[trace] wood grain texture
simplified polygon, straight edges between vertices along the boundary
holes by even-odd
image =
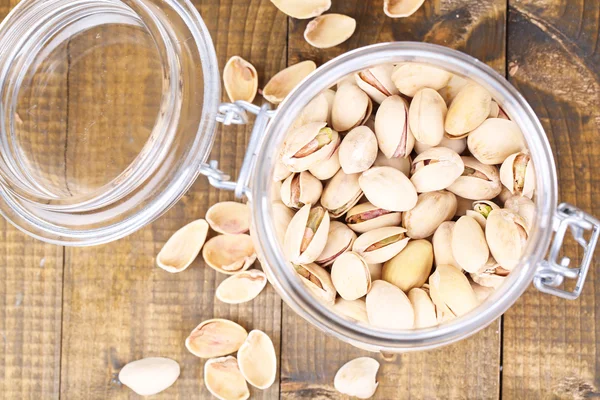
[[[558,168],[559,200],[571,203],[594,215],[600,214],[600,189],[597,172],[600,167],[600,55],[598,51],[599,29],[598,1],[542,1],[511,1],[509,12],[509,38],[508,59],[511,64],[511,81],[524,95],[537,113],[543,124],[553,149]],[[597,256],[591,267],[581,298],[576,301],[563,300],[539,293],[531,287],[504,316],[504,363],[502,392],[505,398],[516,399],[543,398],[578,399],[600,396],[600,333],[597,329],[600,325],[600,263]],[[582,253],[571,241],[564,249],[574,265],[581,260]]]

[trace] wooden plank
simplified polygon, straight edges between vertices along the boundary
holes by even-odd
[[[558,167],[559,201],[569,202],[595,215],[600,215],[600,187],[596,174],[600,165],[600,145],[598,141],[600,126],[600,60],[598,56],[598,2],[581,0],[567,2],[525,0],[511,3],[508,23],[509,43],[508,59],[511,63],[511,81],[524,95],[540,117],[552,146]],[[505,315],[502,390],[504,397],[512,399],[547,398],[586,398],[600,396],[600,335],[597,328],[600,324],[600,262],[597,257],[590,269],[582,296],[576,301],[563,300],[539,293],[532,286]],[[580,261],[582,252],[570,241],[565,248],[565,255],[573,257],[573,265]]]
[[[325,51],[312,48],[304,42],[302,35],[308,21],[290,20],[290,34],[288,46],[290,64],[310,58],[320,64],[350,49],[378,42],[402,40],[425,41],[457,48],[485,61],[503,74],[505,63],[505,33],[506,3],[500,0],[481,0],[427,1],[417,13],[407,19],[393,20],[384,15],[381,0],[366,2],[356,0],[343,2],[334,2],[330,12],[338,12],[352,16],[357,20],[357,32],[344,44]],[[388,361],[380,355],[373,355],[381,362],[380,385],[374,398],[383,399],[416,398],[499,398],[500,342],[500,323],[496,320],[492,325],[467,340],[433,351],[399,355]],[[369,354],[326,336],[303,321],[288,308],[284,306],[282,331],[282,398],[291,399],[311,398],[316,399],[344,398],[334,391],[332,383],[336,371],[346,362],[356,357]]]
[[[197,399],[211,397],[203,384],[203,362],[185,349],[183,340],[200,321],[215,317],[229,318],[240,323],[248,329],[261,329],[271,336],[279,353],[280,338],[281,300],[270,287],[253,302],[236,306],[223,305],[214,298],[215,287],[226,277],[206,267],[200,257],[182,274],[169,274],[154,266],[154,257],[171,234],[186,223],[203,216],[210,205],[218,201],[233,199],[232,194],[212,189],[204,178],[200,178],[183,199],[164,216],[152,225],[116,243],[89,249],[68,249],[66,258],[61,395],[66,398],[105,399],[138,398],[130,390],[119,385],[116,376],[126,362],[150,356],[165,356],[177,360],[183,369],[177,384],[155,398]],[[266,0],[202,0],[195,3],[212,33],[221,67],[228,57],[237,54],[253,62],[263,80],[285,66],[287,20]],[[241,164],[251,127],[220,129],[212,157],[220,161],[221,168],[235,175]],[[279,384],[266,391],[251,389],[253,398],[275,399],[279,397]],[[82,70],[78,78],[82,81],[72,87],[73,95],[91,75]],[[130,65],[139,69],[140,73],[145,73],[143,66]]]

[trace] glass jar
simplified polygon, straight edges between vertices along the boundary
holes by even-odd
[[[459,52],[431,44],[405,42],[379,44],[351,51],[318,68],[289,95],[276,111],[243,102],[219,105],[220,89],[215,51],[200,16],[188,0],[23,0],[0,26],[0,106],[2,159],[0,163],[0,213],[28,234],[49,242],[65,245],[92,245],[118,239],[151,222],[172,206],[202,172],[218,188],[234,190],[237,197],[247,196],[252,209],[253,230],[265,273],[284,301],[302,317],[325,332],[363,349],[388,352],[424,350],[458,341],[484,328],[509,308],[532,282],[542,291],[570,299],[579,296],[600,231],[599,221],[565,203],[557,207],[557,176],[552,153],[541,124],[523,97],[500,75],[476,59]],[[314,96],[349,73],[378,64],[412,61],[441,67],[484,85],[524,133],[536,167],[537,193],[537,217],[520,264],[501,288],[474,311],[439,327],[409,331],[390,332],[347,321],[316,301],[286,264],[275,234],[271,206],[272,175],[279,148],[293,119]],[[131,58],[143,59],[148,71],[141,93],[135,86],[129,94],[141,104],[131,112],[145,129],[132,133],[126,129],[131,118],[109,100],[93,98],[94,79],[119,79],[128,85],[140,75],[140,71],[110,71],[110,62],[102,72],[77,86],[69,85],[69,71],[99,60],[120,61],[109,57],[131,45]],[[257,114],[247,153],[236,181],[231,181],[215,162],[207,162],[217,122],[247,124],[247,112]],[[66,114],[52,115],[55,108],[62,112],[61,96],[55,93],[66,83],[67,87],[83,88],[85,101],[99,100],[100,108],[91,113],[79,111],[80,103],[66,105]],[[585,252],[579,267],[569,269],[568,258],[558,259],[564,237],[569,228]],[[99,138],[87,132],[106,111],[113,114],[106,127],[116,129]],[[84,127],[74,138],[64,135],[73,131],[58,123],[64,119]],[[565,277],[576,281],[574,291],[560,289]],[[97,140],[101,140],[104,159],[93,160],[99,148]],[[50,97],[54,102],[50,108],[43,100]],[[77,151],[69,152],[74,140]]]

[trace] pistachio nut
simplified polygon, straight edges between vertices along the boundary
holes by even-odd
[[[447,191],[437,191],[419,194],[417,204],[411,210],[404,212],[402,217],[403,225],[406,229],[407,236],[413,239],[423,239],[431,236],[443,222],[451,220],[455,214],[456,210],[456,197],[451,193]]]
[[[394,69],[392,75],[392,79],[400,92],[409,97],[414,97],[419,90],[426,87],[436,90],[442,89],[451,81],[452,74],[442,69],[424,64],[408,62],[399,64]]]
[[[314,262],[322,252],[326,245],[329,229],[330,221],[329,214],[325,208],[321,206],[316,206],[312,207],[311,204],[306,204],[295,214],[286,231],[284,242],[284,251],[289,261],[298,264],[305,264]]]
[[[335,259],[331,268],[331,278],[336,290],[343,299],[350,300],[356,300],[366,295],[371,288],[371,275],[367,264],[363,258],[358,254],[354,252],[345,252]]]
[[[358,180],[360,187],[369,201],[375,206],[390,211],[404,211],[412,209],[417,204],[417,193],[413,185],[406,175],[393,167],[373,167],[361,174]]]
[[[495,289],[491,287],[486,287],[472,281],[470,283],[472,288],[479,303],[480,304],[484,302],[492,293],[494,293]]]
[[[250,394],[246,381],[239,368],[237,359],[231,355],[226,357],[209,359],[204,366],[204,381],[205,385],[211,394],[220,400],[245,400],[249,398]]]
[[[359,184],[359,174],[345,174],[341,168],[326,185],[321,196],[321,203],[329,212],[332,218],[338,218],[355,205],[359,201],[363,194]]]
[[[442,147],[434,147],[420,154],[413,160],[411,174],[411,181],[419,193],[428,192],[445,189],[451,185],[463,174],[465,167],[463,161],[459,155],[450,149]]]
[[[273,221],[275,228],[275,230],[279,243],[283,244],[284,242],[286,230],[290,223],[295,213],[281,202],[273,202],[272,205]]]
[[[378,146],[376,137],[372,130],[365,126],[359,126],[349,131],[345,136],[340,145],[339,152],[339,160],[341,167],[346,174],[359,173],[367,170],[372,166],[377,156],[378,150]]]
[[[178,363],[172,359],[160,357],[150,357],[131,362],[125,365],[119,373],[118,378],[121,383],[128,387],[140,396],[150,396],[161,392],[173,385],[180,375],[180,367]]]
[[[305,78],[316,69],[316,64],[312,61],[303,61],[288,67],[274,75],[265,86],[262,93],[263,97],[272,104],[280,104],[294,88]]]
[[[375,229],[388,226],[399,226],[401,222],[402,214],[398,212],[389,211],[375,206],[371,203],[367,202],[355,206],[346,213],[345,221],[348,227],[354,231],[359,233],[363,233]]]
[[[332,109],[332,125],[334,129],[340,132],[348,131],[357,126],[361,125],[370,117],[372,110],[372,102],[368,95],[361,90],[354,82],[339,86],[335,96]]]
[[[352,230],[343,223],[338,221],[331,221],[330,224],[329,231],[326,244],[324,249],[316,260],[315,262],[320,265],[325,267],[333,264],[336,259],[345,252],[350,250],[357,236]]]
[[[300,19],[309,19],[320,15],[331,8],[331,0],[270,0],[280,11],[293,18]]]
[[[326,89],[320,94],[324,95],[327,101],[327,119],[326,119],[328,126],[332,126],[332,113],[333,105],[336,93],[334,90],[330,89]]]
[[[336,148],[339,146],[340,140],[338,133],[325,126],[326,122],[315,122],[303,126],[292,131],[286,140],[285,146],[283,150],[282,161],[292,172],[301,172],[307,170],[312,166],[331,157]]]
[[[461,157],[464,164],[464,172],[446,189],[466,199],[479,200],[489,200],[494,198],[500,194],[502,187],[498,170],[496,166],[483,164],[473,157]]]
[[[282,160],[282,155],[281,155],[276,159],[275,163],[273,177],[273,181],[278,182],[282,181],[292,174],[292,172],[287,165],[284,164]],[[278,194],[278,198],[279,196],[279,192],[277,192]]]
[[[500,171],[500,179],[505,187],[510,190],[512,194],[527,197],[531,199],[534,193],[535,187],[535,173],[533,163],[528,152],[524,151],[510,155],[502,164]]]
[[[498,117],[500,114],[500,108],[497,102],[493,100],[492,101],[490,105],[490,112],[488,116],[488,118],[498,118]]]
[[[314,47],[321,49],[325,49],[337,46],[350,38],[353,34],[356,28],[356,20],[346,15],[340,14],[332,13],[319,16],[309,22],[304,32],[304,37],[307,42]]]
[[[382,275],[383,263],[370,263],[372,264],[368,264],[369,271],[371,276],[371,281],[380,280]]]
[[[412,288],[408,293],[408,297],[414,309],[415,319],[414,327],[415,329],[431,327],[437,325],[436,309],[427,291],[421,288]]]
[[[438,325],[456,318],[456,316],[453,311],[449,308],[441,296],[439,289],[428,284],[427,284],[422,288],[428,291],[431,299],[435,306],[436,314]]]
[[[366,308],[366,304],[364,300],[351,300],[353,301],[346,300],[340,297],[341,298],[336,299],[335,303],[332,308],[337,313],[349,319],[357,322],[361,322],[367,324],[369,323]]]
[[[259,330],[252,330],[240,348],[237,354],[239,368],[246,381],[256,388],[264,390],[269,388],[274,383],[277,372],[277,357],[273,343],[269,336],[265,333]]]
[[[376,327],[393,330],[412,329],[414,326],[414,311],[409,299],[399,288],[389,283],[382,280],[372,281],[372,287],[366,297],[366,303],[367,313],[370,324]]]
[[[384,264],[382,272],[382,279],[399,287],[402,291],[407,292],[411,289],[417,287],[421,287],[427,280],[431,272],[434,254],[432,245],[429,241],[423,239],[410,241],[402,251]]]
[[[283,182],[281,189],[281,199],[285,205],[291,208],[298,209],[302,207],[306,204],[314,204],[318,202],[323,189],[321,181],[313,176],[310,172],[306,171],[298,173],[294,173]]]
[[[489,257],[489,251],[484,232],[480,225],[474,218],[467,216],[463,216],[458,219],[453,229],[452,236],[452,251],[454,256],[460,267],[469,272],[476,272],[485,265]]]
[[[384,227],[369,231],[360,235],[355,241],[351,250],[362,256],[366,262],[370,264],[377,263],[382,263],[389,260],[405,248],[409,240],[406,234],[406,229],[399,227]]]
[[[522,132],[516,123],[512,121],[498,118],[492,118],[486,120],[476,129],[469,134],[467,141],[468,148],[474,157],[478,159],[481,163],[490,165],[503,163],[510,155],[521,151],[526,148]]]
[[[295,120],[290,129],[290,131],[313,122],[328,122],[329,110],[328,95],[325,91],[314,97],[303,109],[300,114]]]
[[[388,158],[405,158],[409,156],[414,146],[414,137],[411,132],[408,120],[408,113],[409,107],[407,102],[401,97],[397,95],[393,95],[384,100],[377,111],[375,119],[375,131],[379,148],[384,155]]]
[[[518,214],[525,220],[527,229],[529,232],[532,228],[535,220],[536,212],[536,207],[532,200],[526,197],[520,196],[511,196],[505,203],[505,208],[510,210]]]
[[[238,56],[233,56],[228,61],[225,66],[223,73],[223,78],[225,90],[231,102],[234,102],[240,100],[252,103],[258,90],[258,75],[254,66],[243,58]]]
[[[325,269],[314,263],[301,265],[293,264],[295,270],[299,276],[302,283],[321,301],[329,305],[333,305],[336,297],[336,290],[334,286],[329,273]]]
[[[224,319],[211,319],[202,322],[191,332],[185,342],[186,348],[194,355],[201,358],[210,358],[224,356],[238,351],[246,339],[247,335],[247,331],[240,325],[232,321]]]
[[[472,205],[473,201],[472,200],[463,198],[459,196],[456,196],[457,203],[457,207],[456,212],[454,216],[456,218],[466,215],[467,211],[472,209]]]
[[[439,90],[440,95],[443,97],[447,105],[450,105],[456,96],[469,82],[468,80],[464,78],[454,74],[446,86]]]
[[[266,275],[262,271],[255,269],[243,271],[231,276],[220,283],[216,290],[215,295],[220,301],[229,304],[238,304],[250,301],[257,297],[266,285],[267,281]]]
[[[381,166],[385,166],[394,168],[400,171],[409,178],[412,161],[411,157],[401,158],[387,158],[382,152],[378,152],[377,158],[375,160],[373,166],[377,167]]]
[[[334,380],[334,386],[337,391],[343,394],[363,399],[368,399],[374,395],[378,386],[376,378],[379,367],[379,362],[370,357],[361,357],[350,361],[340,368],[336,374]]]
[[[343,86],[347,84],[351,84],[355,85],[356,84],[356,80],[353,73],[350,74],[346,75],[337,82],[336,85],[338,91]]]
[[[238,234],[236,235],[219,235],[214,237],[207,241],[203,248],[202,254],[205,263],[218,272],[231,275],[249,268],[255,261],[257,257],[252,238],[246,234]]]
[[[444,136],[441,141],[437,146],[430,146],[420,142],[416,141],[414,147],[415,153],[420,154],[429,149],[433,147],[443,147],[448,148],[452,150],[458,154],[460,154],[464,152],[467,146],[467,142],[466,138],[455,139],[451,139]]]
[[[435,264],[438,265],[450,265],[455,267],[460,270],[462,270],[457,261],[456,261],[452,252],[452,233],[455,223],[454,221],[445,221],[437,228],[433,236],[432,240]]]
[[[156,258],[156,262],[158,266],[168,272],[175,273],[185,270],[197,257],[205,242],[209,226],[207,222],[203,219],[199,219],[188,224],[173,234],[160,251]]]
[[[402,18],[411,16],[413,14],[421,7],[425,0],[384,0],[384,12],[388,17],[393,18]]]
[[[517,266],[527,244],[528,236],[527,223],[524,218],[513,212],[505,209],[493,210],[489,215],[487,220],[485,234],[491,253],[496,261],[505,269],[511,271]]]
[[[459,316],[465,315],[479,304],[466,276],[459,270],[453,266],[445,265],[438,265],[435,272],[430,276],[429,281],[430,293],[435,291],[439,298],[451,311],[454,315]]]
[[[315,177],[320,180],[327,180],[331,178],[339,171],[341,167],[339,157],[339,145],[335,150],[333,154],[327,159],[314,164],[309,168],[309,172]]]
[[[444,124],[447,112],[447,107],[445,101],[438,92],[430,88],[423,88],[418,91],[410,104],[409,113],[408,112],[410,129],[416,141],[424,143],[432,146],[436,146],[440,143],[444,136]]]
[[[393,64],[389,63],[387,64],[381,64],[358,72],[354,75],[357,85],[374,101],[380,105],[387,97],[398,94],[398,90],[391,79],[391,75],[394,68]]]
[[[492,98],[488,90],[473,82],[470,82],[461,89],[452,102],[449,107],[445,122],[445,129],[447,134],[451,137],[463,137],[481,125],[489,117]]]
[[[491,255],[489,259],[483,268],[479,271],[475,273],[470,274],[472,280],[478,284],[485,287],[489,287],[494,289],[498,289],[504,282],[508,276],[510,272],[499,265]]]
[[[250,223],[250,209],[246,204],[232,201],[226,201],[217,203],[210,207],[207,212],[205,217],[207,222],[214,231],[223,234],[241,234],[249,231]]]
[[[485,230],[487,218],[492,210],[501,208],[498,205],[491,201],[485,200],[473,201],[473,210],[466,210],[466,215],[476,220],[480,224],[481,228]]]
[[[281,189],[283,182],[281,181],[274,181],[269,192],[270,192],[270,200],[273,202],[281,202]]]

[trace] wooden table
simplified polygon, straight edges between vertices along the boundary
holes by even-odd
[[[154,398],[201,399],[210,398],[202,379],[203,362],[184,349],[184,339],[200,321],[214,317],[230,318],[246,327],[264,330],[271,336],[277,348],[280,370],[277,382],[267,391],[252,390],[253,399],[343,399],[332,387],[333,375],[344,362],[366,353],[322,334],[293,313],[270,287],[251,303],[231,307],[215,300],[214,289],[224,278],[198,260],[185,273],[171,275],[154,266],[154,257],[170,234],[190,220],[203,216],[207,208],[216,201],[232,199],[231,193],[214,190],[201,177],[186,196],[157,222],[121,241],[91,249],[63,248],[34,241],[0,219],[0,396],[4,399],[120,399],[137,397],[115,379],[119,370],[127,362],[149,356],[167,356],[180,362],[183,371],[176,385]],[[358,29],[349,41],[331,50],[318,50],[305,43],[302,34],[308,21],[288,19],[267,0],[194,0],[212,34],[221,67],[231,55],[241,55],[256,65],[261,85],[286,65],[310,58],[320,64],[350,49],[378,42],[407,40],[433,42],[459,49],[481,59],[506,76],[521,91],[539,115],[555,153],[560,184],[560,199],[600,216],[600,105],[599,0],[510,0],[459,0],[430,0],[411,18],[392,20],[382,13],[382,0],[334,0],[332,10],[357,18]],[[487,399],[587,398],[600,396],[600,282],[599,260],[595,262],[580,300],[568,301],[544,295],[531,288],[501,319],[465,341],[433,351],[376,358],[382,363],[377,399],[427,398],[432,399],[468,398]],[[213,154],[226,171],[238,171],[251,127],[221,129]],[[0,16],[5,16],[18,0],[0,0]],[[578,251],[572,244],[566,250]]]

